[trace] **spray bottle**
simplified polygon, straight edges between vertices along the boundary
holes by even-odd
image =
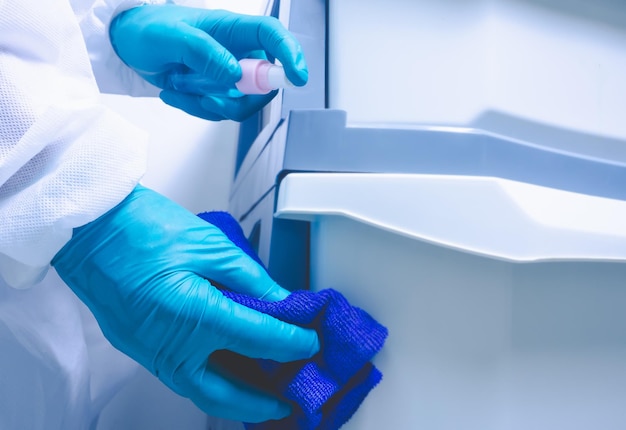
[[[282,88],[293,88],[294,86],[286,77],[283,67],[265,60],[259,59],[243,59],[239,61],[242,69],[242,79],[236,83],[236,87],[240,94],[266,94],[274,90]],[[172,88],[178,91],[196,94],[209,94],[223,93],[223,90],[217,89],[214,83],[207,81],[206,78],[199,74],[175,74],[170,77],[170,84]]]

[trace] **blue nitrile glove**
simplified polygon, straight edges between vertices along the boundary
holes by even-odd
[[[212,366],[209,355],[218,350],[230,350],[249,357],[267,358],[282,362],[308,358],[320,350],[316,332],[285,323],[228,300],[210,281],[249,295],[270,300],[286,298],[288,292],[277,285],[262,268],[235,245],[217,228],[152,190],[138,186],[123,202],[96,220],[75,230],[73,237],[56,255],[52,263],[61,277],[94,314],[104,334],[114,346],[140,363],[178,394],[187,397],[208,414],[248,422],[258,422],[287,416],[291,409],[279,400],[254,390],[243,381],[233,381]]]
[[[260,109],[276,95],[275,91],[263,96],[244,96],[240,93],[236,94],[235,83],[241,79],[241,69],[237,60],[249,57],[274,57],[280,61],[289,80],[296,86],[303,86],[308,81],[308,72],[301,46],[291,33],[274,17],[243,15],[221,10],[211,10],[172,5],[144,5],[122,12],[110,23],[110,41],[120,58],[149,82],[164,90],[160,96],[164,102],[196,116],[211,120],[232,119],[240,121]],[[198,95],[183,93],[172,87],[171,74],[205,75],[207,80],[214,83],[215,95]]]

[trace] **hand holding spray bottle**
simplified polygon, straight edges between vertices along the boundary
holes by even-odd
[[[236,87],[240,95],[259,95],[266,94],[274,90],[282,88],[294,88],[294,86],[287,78],[282,66],[270,62],[262,59],[243,59],[239,61],[242,69],[242,79],[236,83]],[[172,88],[178,91],[196,94],[205,94],[209,95],[218,92],[222,92],[213,83],[208,81],[201,74],[173,74],[170,78],[170,84]]]

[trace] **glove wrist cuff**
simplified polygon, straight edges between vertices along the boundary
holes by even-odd
[[[175,2],[172,0],[124,0],[117,6],[113,13],[111,17],[111,21],[113,21],[117,15],[125,11],[139,6],[148,5],[173,4]]]

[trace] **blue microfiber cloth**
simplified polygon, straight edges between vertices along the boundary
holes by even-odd
[[[361,309],[350,305],[340,293],[331,288],[317,292],[298,290],[280,302],[268,302],[228,290],[222,290],[226,296],[239,303],[287,322],[316,330],[321,341],[321,351],[309,360],[286,363],[280,363],[270,360],[251,359],[228,351],[218,351],[210,357],[212,365],[221,367],[223,371],[288,401],[294,408],[293,414],[283,420],[254,424],[246,424],[246,430],[336,430],[349,420],[370,391],[381,380],[382,375],[370,361],[382,347],[387,336],[387,329]],[[205,212],[198,216],[221,229],[231,241],[262,265],[258,257],[251,247],[236,220],[226,212]]]

